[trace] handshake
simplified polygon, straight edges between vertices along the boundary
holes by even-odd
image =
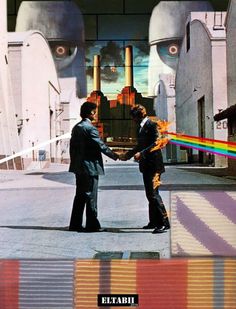
[[[120,153],[122,154],[118,154],[118,159],[122,161],[127,161],[128,159],[126,155],[126,153]]]
[[[118,155],[118,159],[122,161],[126,161],[130,158],[127,157],[127,153],[117,153]],[[137,152],[134,156],[135,161],[139,161],[141,157],[141,153],[139,152]]]

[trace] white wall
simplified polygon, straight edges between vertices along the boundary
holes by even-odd
[[[236,104],[236,0],[231,0],[227,18],[227,71],[228,93],[228,105],[230,106]]]
[[[165,120],[169,122],[169,132],[176,132],[175,97],[175,74],[160,74],[160,79],[156,89],[157,97],[154,106],[156,114],[159,119]],[[176,162],[176,146],[169,144],[162,150],[164,162]]]
[[[186,37],[184,38],[180,54],[179,64],[177,69],[176,78],[176,121],[177,131],[180,132],[184,130],[186,134],[193,135],[198,135],[197,108],[196,101],[205,95],[205,102],[212,102],[212,81],[211,58],[211,47],[210,40],[207,33],[200,22],[196,20],[195,25],[196,26],[191,28],[191,48],[186,54]],[[213,138],[212,134],[209,138]],[[197,38],[197,40],[193,38]]]
[[[228,97],[228,106],[236,105],[236,0],[231,0],[228,12],[226,27],[227,29],[226,45],[227,63],[227,79],[228,87],[227,91]],[[229,173],[232,175],[236,175],[236,161],[232,159],[229,159]],[[235,129],[236,125],[236,121],[235,119],[232,125],[232,131],[234,131],[228,136],[228,140],[235,142],[236,140],[236,134]]]
[[[156,92],[157,94],[157,98],[155,101],[155,107],[156,115],[161,119],[166,120],[170,122],[170,128],[171,132],[176,130],[175,107],[175,74],[160,74],[160,78],[159,83],[158,83]]]
[[[5,155],[10,154],[10,149],[7,144],[7,137],[8,133],[6,129],[7,125],[6,106],[7,101],[8,97],[8,93],[7,72],[7,65],[6,61],[7,57],[7,28],[6,15],[7,17],[6,10],[6,1],[1,1],[0,4],[0,69],[0,124],[0,138],[2,142],[0,144],[0,156],[4,156]]]
[[[59,94],[60,90],[54,62],[48,45],[46,40],[40,32],[33,31],[22,33],[13,33],[9,35],[10,44],[9,51],[9,64],[11,68],[12,82],[12,86],[14,90],[14,94],[17,100],[16,104],[18,117],[17,116],[18,123],[22,123],[20,134],[21,148],[26,149],[51,139],[55,137],[60,130],[60,120],[59,116],[60,103]],[[59,142],[43,147],[42,151],[46,149],[48,158],[56,159],[54,158],[60,154],[60,150],[56,149],[61,146]],[[24,162],[26,166],[34,159],[38,158],[38,150],[36,150],[24,155]]]
[[[19,140],[17,135],[17,131],[15,115],[15,109],[14,102],[11,89],[11,85],[9,85],[9,73],[7,41],[7,22],[6,1],[1,1],[0,4],[0,141],[0,157],[8,156],[19,151]],[[15,165],[17,160],[13,160],[1,165],[1,168],[18,168],[20,167]]]
[[[62,109],[61,120],[61,129],[62,135],[71,131],[75,124],[81,120],[80,113],[80,108],[82,104],[87,99],[78,99],[76,92],[77,82],[75,77],[68,78],[59,78],[60,85],[61,89],[61,93],[60,97]],[[62,141],[61,149],[62,151],[62,162],[68,163],[70,159],[69,152],[69,138]]]

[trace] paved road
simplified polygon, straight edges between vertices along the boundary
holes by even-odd
[[[134,252],[144,251],[159,252],[161,258],[169,258],[169,244],[170,232],[160,235],[152,235],[150,230],[146,232],[140,228],[147,223],[147,205],[143,187],[136,191],[128,187],[121,189],[117,185],[116,189],[112,189],[105,177],[101,177],[101,186],[99,190],[99,216],[102,226],[107,228],[109,232],[99,233],[76,233],[67,231],[74,193],[74,176],[66,171],[67,166],[54,165],[49,170],[41,171],[17,172],[1,172],[1,178],[2,186],[0,192],[1,205],[0,210],[0,258],[92,258],[96,253],[109,251]],[[115,167],[111,169],[115,179],[125,179],[132,184],[138,179],[131,181],[129,173],[124,177],[122,169]],[[133,171],[139,179],[139,183],[141,187],[141,179],[137,170],[132,167],[127,169],[132,175]],[[169,208],[169,192],[162,192],[164,201]]]
[[[108,232],[100,233],[76,233],[67,231],[75,188],[73,175],[67,172],[68,166],[56,164],[52,164],[49,169],[25,171],[0,171],[0,181],[1,185],[0,194],[0,258],[92,258],[97,252],[118,251],[126,252],[135,251],[144,251],[159,252],[162,258],[170,258],[170,232],[160,235],[154,235],[149,231],[145,231],[140,228],[147,223],[147,204],[142,183],[142,178],[138,170],[137,164],[131,161],[123,163],[106,160],[106,176],[100,177],[99,196],[99,217],[103,227],[108,228]],[[204,188],[211,190],[216,189],[222,191],[226,189],[236,191],[236,180],[206,175],[167,165],[166,172],[163,176],[163,183],[161,187],[161,195],[170,214],[171,203],[174,203],[172,196],[173,190],[200,190]],[[174,227],[178,218],[173,217]],[[176,231],[173,227],[172,234]],[[173,253],[178,255],[177,250]]]

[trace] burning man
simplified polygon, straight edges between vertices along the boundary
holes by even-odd
[[[142,228],[144,229],[154,229],[152,233],[154,234],[166,232],[170,227],[170,225],[167,213],[161,197],[159,193],[160,179],[161,175],[165,170],[161,150],[163,146],[163,141],[159,136],[157,124],[147,117],[146,108],[141,105],[135,105],[130,112],[132,118],[138,126],[137,131],[137,144],[133,149],[128,151],[124,154],[120,155],[120,159],[126,161],[133,157],[135,160],[139,161],[139,167],[140,171],[143,175],[143,179],[147,198],[149,203],[149,223]],[[165,142],[168,142],[166,138]]]

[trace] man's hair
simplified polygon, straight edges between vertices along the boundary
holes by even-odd
[[[89,101],[85,102],[84,102],[81,107],[80,112],[80,116],[83,118],[87,118],[91,113],[91,112],[97,108],[97,105],[95,103],[91,102],[87,102]]]
[[[137,118],[141,120],[142,119],[146,117],[147,116],[146,109],[145,107],[139,104],[137,105],[136,105],[130,110],[130,114],[133,118]]]

